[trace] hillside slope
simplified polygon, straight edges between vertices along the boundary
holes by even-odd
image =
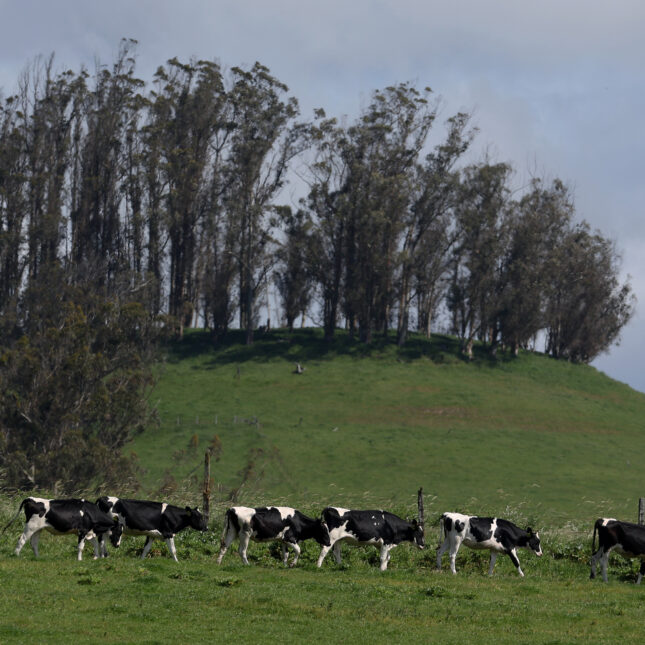
[[[205,332],[193,332],[168,350],[152,400],[159,407],[160,425],[139,436],[132,446],[146,472],[143,487],[151,494],[165,486],[167,492],[190,476],[201,478],[204,451],[214,440],[222,450],[211,471],[221,499],[243,482],[239,501],[315,505],[387,506],[413,503],[418,486],[424,486],[428,516],[435,516],[446,510],[504,515],[560,526],[606,514],[635,518],[638,496],[645,496],[640,456],[645,453],[645,395],[614,381],[590,366],[562,363],[531,352],[491,362],[482,351],[472,363],[460,359],[454,339],[437,335],[431,341],[415,336],[403,350],[383,341],[367,347],[342,336],[329,348],[316,330],[302,330],[290,337],[283,331],[270,332],[250,347],[234,342],[215,348]],[[295,361],[305,366],[304,374],[294,374]]]

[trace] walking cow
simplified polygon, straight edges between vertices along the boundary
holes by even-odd
[[[81,499],[49,499],[29,497],[22,501],[15,516],[3,530],[3,534],[15,520],[23,509],[25,514],[25,525],[23,533],[20,537],[14,553],[18,556],[26,542],[30,541],[34,554],[38,558],[38,544],[41,531],[46,530],[54,535],[71,534],[78,534],[77,560],[81,561],[85,541],[90,538],[94,544],[94,559],[105,553],[99,551],[99,540],[103,542],[107,534],[115,548],[119,546],[123,527],[112,516],[104,512],[94,503]]]
[[[599,560],[601,564],[603,581],[607,582],[607,568],[609,555],[612,550],[628,559],[638,557],[641,561],[640,570],[636,581],[639,585],[645,573],[645,527],[637,524],[617,520],[613,518],[600,518],[595,522],[592,545],[593,554],[591,560],[591,571],[590,578],[594,580],[596,573],[596,567]],[[598,535],[599,547],[595,552],[596,534]]]
[[[525,531],[509,521],[499,518],[487,518],[464,515],[457,513],[444,513],[440,520],[444,541],[437,549],[437,568],[441,570],[441,559],[444,552],[450,547],[450,566],[452,573],[456,574],[455,562],[457,553],[462,543],[473,549],[488,549],[491,553],[490,558],[489,575],[492,575],[498,553],[506,553],[514,564],[520,576],[524,576],[517,555],[517,548],[527,548],[533,550],[537,556],[542,556],[539,534],[529,527]]]
[[[313,539],[322,545],[329,545],[329,534],[326,527],[320,519],[313,519],[290,507],[276,507],[272,506],[252,508],[239,506],[229,508],[226,513],[226,521],[221,543],[221,548],[216,562],[220,564],[228,548],[235,539],[239,538],[239,553],[244,563],[248,565],[247,552],[248,545],[250,540],[258,542],[281,541],[282,558],[285,565],[288,561],[287,545],[294,550],[294,557],[290,566],[296,566],[301,551],[299,543],[308,539]]]
[[[352,544],[367,545],[374,545],[380,548],[380,571],[386,570],[390,557],[390,551],[399,544],[407,541],[411,542],[421,549],[425,547],[423,525],[415,519],[411,521],[405,520],[389,512],[381,510],[352,510],[336,507],[326,507],[322,513],[322,518],[329,531],[330,545],[323,546],[316,565],[321,568],[324,558],[332,548],[336,563],[341,564],[341,555],[340,548],[342,540]]]
[[[147,536],[141,558],[145,558],[151,548],[154,539],[164,539],[174,560],[178,561],[173,536],[188,527],[201,531],[206,531],[207,527],[203,516],[196,507],[192,509],[187,506],[183,508],[165,503],[152,501],[125,499],[105,496],[98,499],[97,503],[100,508],[116,517],[123,526],[123,534],[136,536],[143,535]]]

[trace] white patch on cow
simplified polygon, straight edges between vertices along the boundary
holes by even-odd
[[[282,520],[285,520],[295,515],[295,509],[290,507],[270,506],[272,507],[266,507],[270,509],[275,509],[279,511]]]
[[[162,503],[161,510],[161,512],[162,516],[165,512],[167,508],[168,504],[166,503]]]

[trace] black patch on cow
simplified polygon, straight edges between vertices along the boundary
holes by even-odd
[[[256,533],[255,537],[256,541],[273,540],[282,531],[289,526],[289,521],[283,519],[278,509],[273,507],[271,508],[256,508],[250,523],[252,530]]]
[[[32,516],[37,515],[41,517],[45,515],[45,504],[42,502],[37,502],[32,498],[26,498],[22,503],[25,515],[25,521],[28,522]]]
[[[457,519],[456,519],[454,523],[454,528],[457,533],[461,533],[464,529],[466,525],[465,524],[465,523]]]
[[[449,532],[452,528],[452,518],[449,516],[443,516],[444,526],[444,528],[445,532]]]
[[[492,525],[492,519],[490,518],[470,517],[470,531],[477,542],[483,542],[488,540],[493,536]],[[497,537],[497,530],[496,535]]]

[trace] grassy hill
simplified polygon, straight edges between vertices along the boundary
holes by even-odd
[[[238,500],[256,503],[286,502],[317,509],[329,503],[353,506],[413,507],[417,488],[424,486],[428,516],[448,510],[511,515],[538,525],[564,526],[572,522],[587,522],[604,513],[635,519],[638,496],[645,496],[639,456],[645,453],[645,395],[614,381],[590,366],[569,364],[528,352],[491,361],[481,347],[471,363],[460,358],[456,340],[445,336],[413,337],[403,350],[384,340],[367,346],[342,335],[329,347],[317,330],[300,330],[291,335],[279,330],[264,335],[248,348],[234,335],[227,344],[215,347],[205,332],[194,331],[168,349],[153,398],[159,410],[160,426],[139,436],[132,446],[146,472],[143,486],[151,494],[163,487],[167,493],[187,485],[190,476],[201,478],[204,451],[214,440],[222,450],[211,471],[222,501],[244,481]],[[306,367],[303,375],[294,374],[295,361]]]

